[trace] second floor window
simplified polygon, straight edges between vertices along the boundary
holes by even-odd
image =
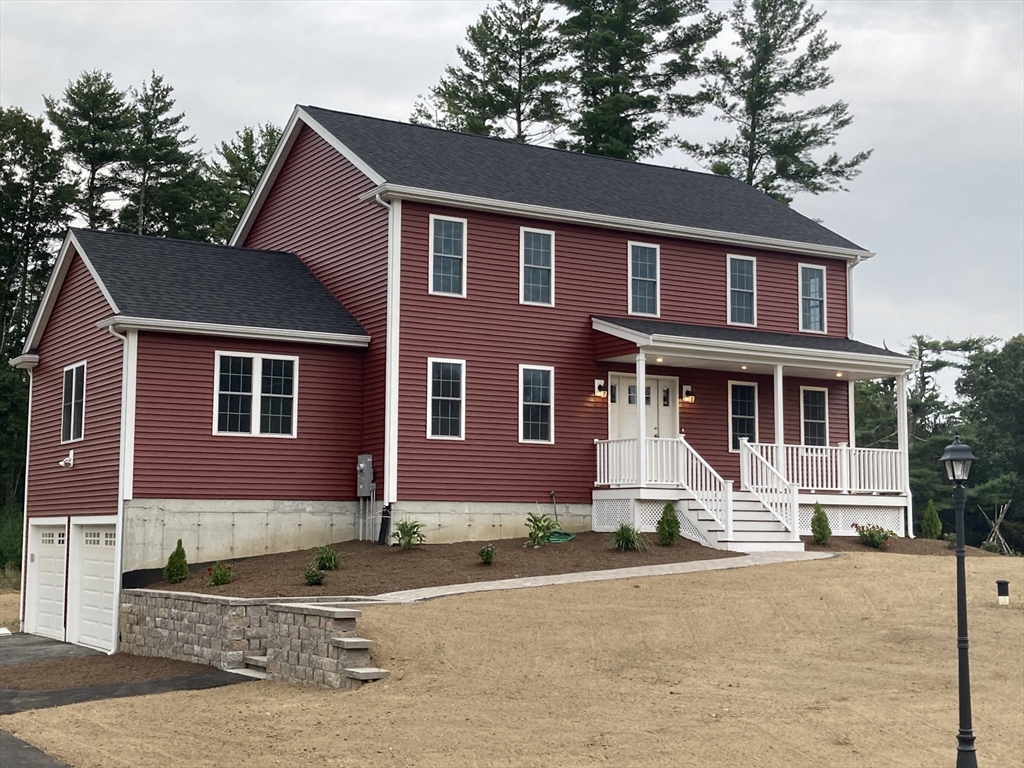
[[[659,269],[659,246],[653,245],[630,243],[630,302],[629,313],[658,316],[658,301],[659,289],[658,285]]]
[[[554,267],[554,232],[523,229],[521,233],[521,287],[521,303],[549,305],[554,305],[553,285]]]
[[[430,293],[451,295],[464,297],[466,293],[466,262],[465,249],[466,221],[461,219],[453,219],[431,216],[431,256]]]
[[[84,429],[84,410],[86,363],[82,362],[64,369],[63,380],[61,443],[72,442],[83,439]]]
[[[226,353],[217,353],[217,391],[215,433],[257,436],[296,437],[296,402],[297,358]]]
[[[429,383],[428,404],[428,438],[464,440],[465,403],[464,390],[465,360],[438,359],[430,358],[428,362]]]
[[[746,257],[730,256],[729,261],[728,289],[729,293],[729,324],[756,325],[755,280],[755,259]]]
[[[824,332],[826,328],[825,321],[825,271],[823,267],[800,265],[800,331]]]
[[[809,446],[828,446],[827,398],[827,390],[820,388],[801,388],[802,410],[802,428],[803,444]]]
[[[739,450],[741,438],[746,438],[752,443],[757,441],[757,385],[752,383],[740,383],[730,382],[730,398],[729,407],[730,429],[730,448],[734,451]]]

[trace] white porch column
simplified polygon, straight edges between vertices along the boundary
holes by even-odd
[[[783,368],[782,364],[777,364],[774,369],[774,440],[776,447],[776,469],[782,476],[786,477],[786,468],[784,444],[784,419],[783,396]]]
[[[906,518],[907,536],[913,539],[913,521],[912,502],[909,479],[909,451],[908,424],[909,414],[907,406],[907,374],[903,373],[897,379],[897,423],[898,449],[900,453],[900,462],[902,486],[906,495],[907,509]]]
[[[855,419],[855,382],[852,380],[848,380],[848,428],[849,434],[848,441],[850,448],[856,448]]]
[[[646,452],[646,361],[644,352],[639,350],[636,356],[635,368],[637,393],[637,408],[636,412],[637,424],[637,478],[639,487],[646,487],[646,470],[647,461]]]

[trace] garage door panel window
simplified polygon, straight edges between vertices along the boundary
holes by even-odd
[[[296,425],[298,358],[293,357],[217,352],[217,391],[216,395],[214,433],[271,437],[295,437],[297,433]]]
[[[82,362],[64,369],[63,378],[61,443],[80,441],[84,435],[84,414],[86,363]]]

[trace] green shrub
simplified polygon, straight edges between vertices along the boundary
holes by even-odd
[[[477,552],[478,557],[484,565],[491,565],[496,557],[496,547],[490,544],[488,544],[479,549]]]
[[[980,546],[981,549],[987,552],[998,553],[1000,552],[999,546],[994,541],[986,540]]]
[[[529,513],[527,519],[527,525],[529,529],[528,540],[523,547],[531,546],[536,549],[548,542],[551,534],[558,530],[559,526],[549,515],[543,514]]]
[[[663,508],[661,516],[657,524],[656,530],[659,543],[663,546],[671,546],[680,538],[680,523],[674,505],[670,502],[666,502]]]
[[[307,565],[304,571],[304,579],[306,584],[310,586],[318,586],[323,584],[326,576],[323,570],[317,568],[315,562]]]
[[[929,500],[924,511],[921,523],[921,533],[922,537],[932,539],[937,539],[941,537],[942,533],[942,525],[935,507],[933,500]]]
[[[316,549],[313,560],[311,564],[315,569],[323,571],[333,571],[338,569],[342,561],[342,557],[329,545],[325,545]]]
[[[956,537],[955,533],[950,532],[945,534],[941,537],[946,543],[948,549],[955,549],[956,545]]]
[[[852,526],[857,532],[861,542],[866,545],[878,549],[884,549],[888,547],[889,540],[897,536],[895,533],[878,525],[870,525],[864,526],[854,523]]]
[[[233,579],[232,564],[226,565],[217,561],[214,565],[207,568],[208,576],[207,586],[219,586],[231,583]]]
[[[832,534],[827,515],[820,503],[816,501],[813,506],[813,512],[811,522],[812,538],[815,544],[824,546],[829,544]]]
[[[178,539],[176,547],[169,557],[166,565],[163,570],[163,576],[166,582],[173,584],[183,582],[189,576],[189,571],[185,551],[182,544],[182,540]]]
[[[609,537],[610,543],[617,549],[624,551],[643,551],[649,548],[649,543],[648,539],[638,532],[636,528],[626,523],[622,523]]]
[[[423,523],[415,520],[402,520],[396,524],[396,530],[393,534],[393,538],[397,541],[403,550],[410,550],[425,541],[425,535],[422,533]]]

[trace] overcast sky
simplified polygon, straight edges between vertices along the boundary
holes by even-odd
[[[985,2],[919,2],[848,0],[815,4],[826,11],[825,28],[843,46],[830,63],[835,82],[826,97],[847,100],[856,119],[840,138],[843,155],[871,147],[875,152],[847,193],[797,197],[793,207],[878,255],[855,270],[855,335],[863,341],[901,349],[916,332],[942,338],[989,334],[1005,338],[1024,330],[1024,5],[1016,0]],[[0,4],[0,103],[41,115],[43,94],[56,95],[84,69],[110,70],[119,86],[139,85],[152,68],[167,78],[200,145],[208,150],[244,125],[270,120],[282,126],[297,102],[394,119],[407,119],[415,98],[435,82],[485,2],[407,2],[30,2],[2,0]],[[677,123],[677,133],[692,140],[714,138],[726,130],[708,117]],[[652,162],[697,168],[683,153],[670,153]]]

